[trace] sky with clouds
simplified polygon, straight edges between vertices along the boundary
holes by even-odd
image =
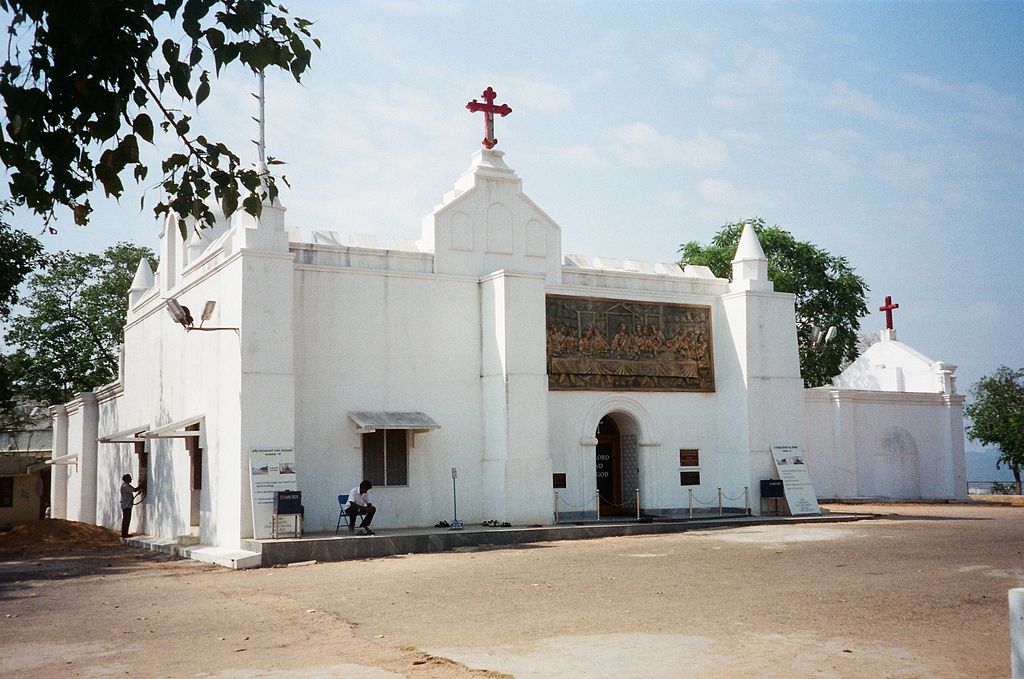
[[[292,185],[282,193],[290,226],[417,239],[422,221],[467,166],[483,134],[481,117],[464,110],[465,103],[491,85],[514,112],[497,122],[498,147],[523,180],[524,191],[562,227],[564,253],[672,262],[682,241],[707,241],[723,223],[759,216],[848,259],[870,286],[869,308],[876,309],[889,294],[902,306],[895,314],[898,337],[928,356],[960,365],[960,392],[1001,364],[1024,368],[1024,226],[1024,3],[930,2],[814,3],[521,1],[332,3],[306,0],[286,3],[292,13],[312,20],[323,45],[301,85],[277,73],[268,76],[268,147]],[[160,197],[150,188],[145,211],[138,210],[141,191],[128,191],[119,204],[99,201],[93,223],[83,229],[58,220],[58,235],[42,235],[49,249],[98,250],[121,239],[156,246],[157,225],[149,208]],[[254,79],[238,69],[222,78],[197,118],[213,136],[254,157]],[[862,322],[865,332],[883,328],[883,315],[876,311]],[[18,224],[39,232],[40,222],[19,214]]]

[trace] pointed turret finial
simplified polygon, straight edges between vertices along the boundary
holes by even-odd
[[[129,305],[134,306],[139,299],[148,291],[154,287],[155,283],[155,279],[154,274],[147,258],[142,256],[136,271],[129,290]]]
[[[756,233],[751,222],[745,222],[743,229],[732,264],[733,272],[732,287],[736,289],[771,291],[775,288],[768,278],[767,267],[768,262]]]
[[[734,262],[746,260],[767,260],[760,242],[751,222],[747,222],[744,226],[733,261]]]

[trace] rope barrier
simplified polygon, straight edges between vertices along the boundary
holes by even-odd
[[[694,514],[694,505],[709,507],[717,506],[719,515],[724,515],[725,501],[736,502],[742,499],[744,514],[751,514],[749,502],[749,488],[745,486],[740,494],[733,496],[723,492],[722,488],[718,487],[714,496],[708,500],[694,495],[693,490],[688,488],[688,514],[691,519]],[[594,503],[595,512],[599,521],[601,517],[601,506],[612,508],[635,508],[637,521],[641,519],[640,488],[635,488],[633,505],[627,502],[611,502],[602,496],[599,489],[595,490]],[[556,523],[564,507],[571,510],[586,510],[590,503],[578,505],[571,503],[563,499],[557,490],[555,493],[555,517]],[[727,508],[734,509],[731,505]]]

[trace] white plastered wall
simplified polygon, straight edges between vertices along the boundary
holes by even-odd
[[[808,440],[806,452],[808,464],[820,497],[841,499],[878,498],[893,500],[933,499],[963,499],[968,497],[963,446],[963,397],[958,395],[848,390],[823,387],[806,390],[804,413]]]

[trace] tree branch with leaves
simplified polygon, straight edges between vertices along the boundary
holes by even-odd
[[[192,131],[192,117],[168,102],[173,95],[198,107],[211,95],[211,66],[215,75],[236,61],[257,73],[273,66],[286,71],[298,82],[309,67],[312,55],[307,43],[321,45],[310,33],[311,21],[288,15],[286,8],[269,0],[74,0],[0,0],[0,8],[9,14],[7,60],[0,69],[0,88],[4,117],[0,135],[0,160],[9,171],[11,199],[42,216],[48,225],[61,205],[71,210],[77,223],[86,224],[93,209],[88,194],[100,185],[108,197],[120,197],[124,190],[123,176],[130,175],[138,183],[146,180],[150,168],[140,158],[139,141],[152,144],[157,129],[175,138],[182,150],[161,161],[159,184],[166,197],[153,207],[157,216],[175,213],[184,236],[186,218],[193,218],[198,226],[213,225],[212,198],[228,218],[240,207],[258,218],[265,199],[273,200],[279,192],[273,177],[262,168],[244,168],[239,157],[224,144]],[[166,33],[185,38],[157,38],[158,25]]]
[[[795,296],[798,343],[801,372],[805,385],[809,387],[823,386],[841,372],[842,368],[858,356],[858,334],[861,318],[867,314],[865,298],[868,289],[864,280],[858,275],[845,257],[833,255],[812,243],[798,240],[789,232],[777,226],[767,226],[763,219],[757,218],[723,226],[707,245],[691,241],[680,246],[681,264],[707,265],[717,277],[730,279],[733,259],[745,224],[750,223],[757,234],[768,262],[768,274],[776,291],[791,293]],[[815,324],[823,328],[836,327],[836,335],[832,341],[825,343],[812,341],[812,329]]]
[[[984,376],[971,388],[971,402],[965,406],[964,413],[971,420],[965,431],[971,440],[998,447],[1001,455],[997,464],[1006,463],[1014,474],[1017,494],[1022,494],[1022,470],[1024,466],[1024,369],[1013,370],[1006,366],[1000,366],[993,374]]]

